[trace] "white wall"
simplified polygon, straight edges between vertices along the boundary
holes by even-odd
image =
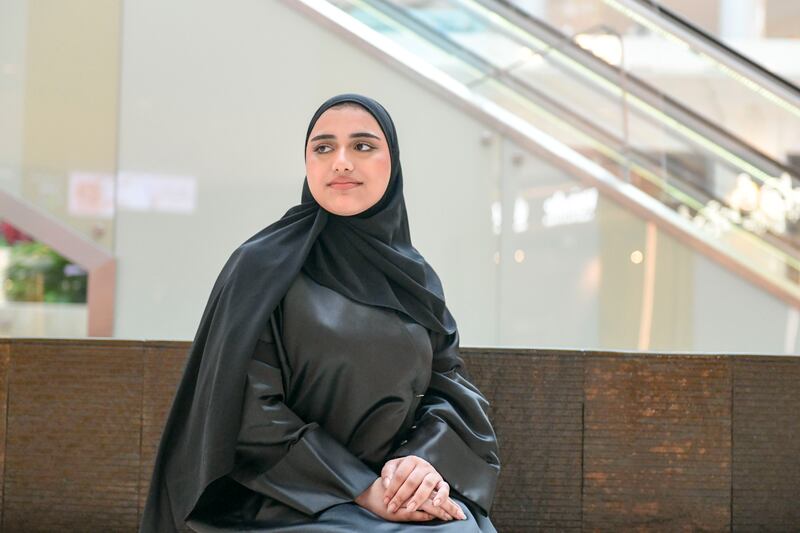
[[[0,5],[0,188],[14,194],[19,194],[20,184],[22,153],[22,137],[21,133],[23,120],[24,100],[25,56],[25,41],[27,29],[27,0],[1,0]]]
[[[277,1],[249,0],[233,3],[187,0],[168,2],[145,1],[125,2],[119,171],[192,176],[198,181],[197,208],[191,215],[137,212],[120,207],[117,218],[118,294],[115,335],[122,338],[192,339],[215,276],[235,246],[276,219],[299,200],[303,176],[303,141],[307,124],[318,104],[336,93],[354,91],[374,97],[389,109],[398,130],[413,241],[442,277],[448,301],[468,344],[493,342],[494,240],[489,222],[492,151],[479,142],[484,127],[441,99]]]

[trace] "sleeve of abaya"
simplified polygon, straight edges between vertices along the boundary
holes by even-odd
[[[415,422],[403,443],[390,454],[389,458],[415,455],[429,461],[451,486],[451,490],[476,503],[487,515],[492,503],[500,468],[498,442],[487,413],[489,402],[471,382],[463,361],[458,352],[458,331],[450,335],[432,333],[434,351],[430,384],[415,414]]]
[[[284,403],[284,387],[277,347],[268,329],[259,340],[248,369],[241,424],[236,451],[235,469],[228,476],[252,490],[270,497],[309,515],[315,514],[333,505],[352,501],[372,484],[378,475],[315,422],[306,423]]]

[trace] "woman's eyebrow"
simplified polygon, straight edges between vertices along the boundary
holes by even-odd
[[[378,140],[382,139],[376,135],[369,132],[356,132],[351,134],[350,133],[350,138],[355,138],[362,137],[373,138]],[[320,134],[309,140],[312,142],[317,140],[328,139],[336,139],[336,136],[332,134]]]

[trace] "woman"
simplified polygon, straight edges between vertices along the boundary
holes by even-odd
[[[458,351],[459,335],[436,274],[411,243],[404,199],[399,150],[393,122],[382,105],[360,94],[342,94],[325,101],[311,119],[306,136],[306,173],[301,204],[236,248],[216,280],[202,318],[160,442],[141,528],[143,532],[175,531],[185,523],[197,531],[351,532],[356,531],[495,531],[488,516],[500,467],[496,437],[485,411],[489,404],[470,381]]]

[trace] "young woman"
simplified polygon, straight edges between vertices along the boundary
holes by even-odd
[[[342,94],[325,101],[314,114],[307,130],[305,149],[306,173],[301,203],[238,247],[225,264],[211,292],[160,442],[140,531],[170,532],[187,525],[196,531],[353,532],[428,531],[449,533],[495,531],[488,516],[500,468],[497,440],[487,415],[488,402],[471,382],[458,351],[459,339],[456,323],[447,309],[439,277],[410,242],[396,132],[390,116],[379,103],[360,94]]]

